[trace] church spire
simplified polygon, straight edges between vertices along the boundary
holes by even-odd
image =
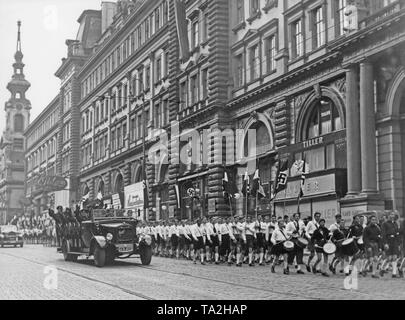
[[[16,52],[21,52],[21,21],[18,21],[17,24],[18,28],[17,43],[17,47]]]

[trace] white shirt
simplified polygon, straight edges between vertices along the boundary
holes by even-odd
[[[169,232],[168,236],[171,237],[173,235],[177,235],[177,227],[175,225],[171,225],[169,228]]]
[[[206,235],[208,240],[211,241],[211,236],[214,236],[215,235],[213,227],[214,226],[210,223],[206,223],[204,227],[205,227]]]
[[[191,230],[190,225],[185,225],[184,228],[185,235],[191,235]]]
[[[250,222],[252,223],[246,223],[245,226],[245,234],[248,235],[255,236],[256,238],[256,229],[255,231],[256,223],[254,222]]]
[[[197,224],[193,224],[195,225],[192,225],[190,229],[191,229],[191,233],[193,238],[194,238],[196,241],[198,237],[203,237],[203,232],[204,232],[203,230],[204,228],[201,224],[200,228]]]
[[[163,227],[163,232],[162,232],[165,239],[168,237],[169,237],[170,230],[170,226],[167,225]]]
[[[314,220],[310,220],[312,221],[309,221],[306,227],[306,231],[305,232],[307,237],[310,238],[311,238],[315,230],[319,228],[319,223]]]
[[[283,230],[277,229],[272,234],[271,238],[271,242],[275,245],[279,242],[289,240],[284,228]]]
[[[236,225],[236,227],[243,240],[246,241],[246,237],[245,230],[246,223],[244,222],[245,223],[238,222]]]
[[[298,231],[298,236],[302,236],[304,234],[305,230],[305,225],[303,221],[301,220],[300,219],[297,223],[294,219],[293,221],[290,221],[286,226],[285,231],[288,236],[291,236],[294,232]]]

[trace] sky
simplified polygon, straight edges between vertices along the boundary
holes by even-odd
[[[67,55],[66,39],[75,39],[79,26],[77,20],[83,11],[89,9],[100,10],[102,0],[0,0],[0,136],[5,127],[5,119],[4,104],[10,98],[10,94],[6,87],[12,76],[13,72],[12,66],[16,49],[17,33],[17,21],[22,20],[21,34],[23,58],[25,65],[24,73],[27,80],[31,83],[31,87],[27,92],[27,97],[31,102],[32,107],[31,114],[31,122],[47,106],[58,93],[60,81],[54,74],[61,64],[61,59]]]

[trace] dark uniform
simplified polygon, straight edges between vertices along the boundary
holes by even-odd
[[[318,253],[324,253],[323,248],[323,247],[326,243],[328,240],[329,234],[329,230],[325,227],[319,226],[314,232],[312,236],[312,240],[315,245],[315,251]]]
[[[400,239],[399,229],[397,223],[394,222],[390,220],[385,222],[382,225],[382,235],[384,244],[388,245],[387,256],[399,255],[399,237]]]
[[[359,224],[352,224],[349,229],[349,234],[354,237],[357,239],[355,240],[357,240],[362,237],[363,233],[363,227]],[[357,248],[360,252],[364,252],[364,244],[359,244],[358,241],[355,241],[355,244]]]
[[[381,245],[382,236],[380,227],[377,225],[372,225],[370,224],[364,228],[363,237],[365,249],[369,258],[378,256]]]

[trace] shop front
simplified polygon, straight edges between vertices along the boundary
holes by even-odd
[[[345,130],[341,130],[303,141],[302,142],[289,146],[280,151],[280,158],[289,161],[289,171],[286,189],[279,192],[276,196],[274,203],[275,212],[277,216],[292,215],[299,211],[302,217],[313,216],[314,212],[319,212],[328,225],[333,223],[335,215],[340,212],[339,200],[347,194],[347,187],[346,150],[346,134]],[[298,200],[301,187],[301,182],[302,168],[298,171],[296,163],[301,160],[305,160],[305,183],[303,189],[303,196]]]

